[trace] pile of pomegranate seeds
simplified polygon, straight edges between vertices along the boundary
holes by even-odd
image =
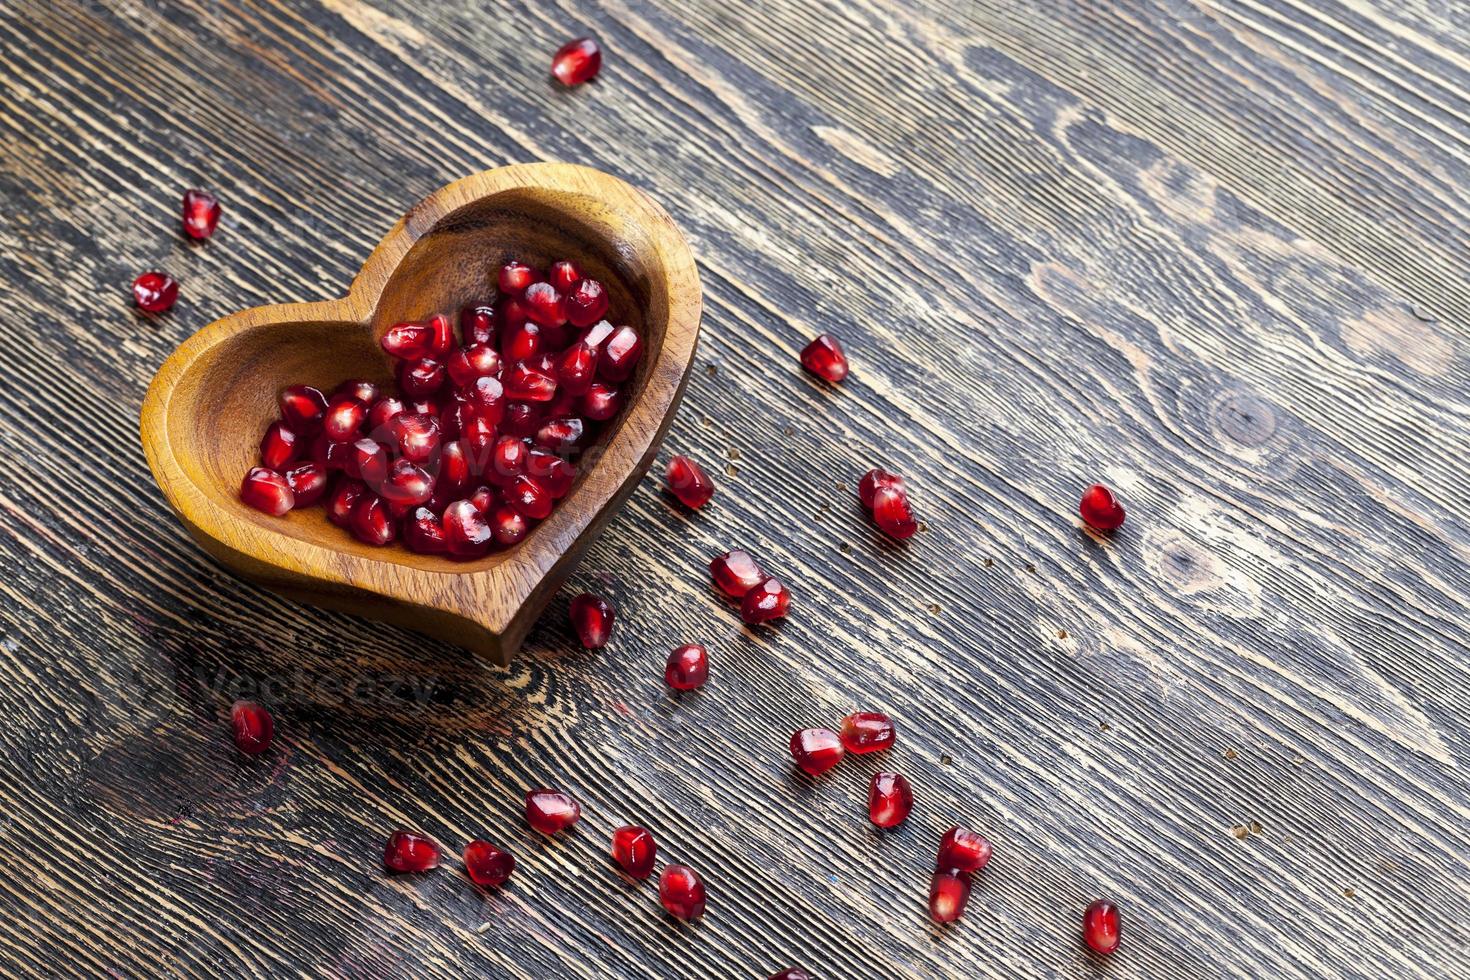
[[[397,361],[396,390],[387,392],[372,382],[350,379],[328,394],[308,385],[292,385],[279,394],[280,419],[269,426],[261,444],[260,465],[247,473],[240,489],[243,502],[275,516],[322,501],[329,519],[366,544],[384,546],[400,540],[412,551],[468,561],[516,544],[568,494],[578,474],[575,459],[623,405],[622,386],[642,356],[643,342],[635,330],[608,322],[609,297],[601,282],[585,277],[574,263],[562,260],[542,273],[515,261],[497,270],[495,303],[469,305],[460,312],[458,347],[452,322],[444,315],[394,325],[381,336],[381,347]]]
[[[697,689],[707,683],[709,667],[707,650],[701,645],[688,644],[675,649],[670,653],[665,666],[665,681],[670,688],[684,691]]]
[[[401,873],[419,873],[434,869],[439,865],[441,854],[439,846],[432,839],[406,831],[399,830],[392,833],[386,844],[382,863],[388,870]]]
[[[985,838],[963,827],[955,826],[948,831],[942,840],[937,854],[936,867],[931,883],[929,909],[932,920],[941,924],[957,921],[963,914],[970,895],[971,875],[984,867],[991,858],[991,846]]]
[[[756,625],[785,617],[789,606],[789,592],[779,580],[765,574],[745,551],[734,550],[710,560],[710,571],[716,587],[732,598],[740,600],[740,616],[747,625]]]
[[[1109,489],[1101,484],[1093,484],[1083,493],[1079,506],[1080,515],[1088,526],[1100,532],[1109,532],[1115,530],[1124,523],[1125,515],[1124,509]]]
[[[261,754],[270,747],[273,737],[273,718],[267,709],[255,702],[241,700],[234,703],[231,710],[231,722],[234,743],[242,753],[253,756]]]
[[[211,237],[217,227],[221,213],[220,201],[213,195],[197,189],[190,189],[184,193],[182,203],[182,229],[189,238],[197,240],[205,240]]]
[[[604,647],[609,640],[615,617],[614,608],[605,600],[588,592],[572,598],[569,607],[569,616],[582,646],[587,649],[598,649]]]
[[[665,866],[660,878],[659,891],[660,902],[669,914],[684,921],[692,921],[704,915],[706,903],[706,891],[703,882],[693,870],[683,865],[671,864]]]
[[[546,835],[553,835],[574,826],[581,817],[581,805],[570,795],[554,789],[538,788],[527,793],[525,801],[525,812],[527,823],[534,829]]]
[[[591,38],[579,38],[568,42],[555,53],[552,63],[552,73],[562,84],[571,87],[589,81],[596,76],[601,66],[601,52],[599,46]]]
[[[138,276],[132,286],[133,299],[137,307],[145,312],[159,314],[167,311],[173,306],[178,296],[179,283],[164,273],[157,271],[149,271]]]
[[[687,456],[677,455],[670,459],[667,469],[667,482],[670,492],[688,508],[698,510],[708,503],[714,494],[715,488],[713,483],[698,464]]]
[[[640,880],[646,879],[652,874],[657,851],[656,843],[651,833],[643,828],[635,826],[623,826],[614,831],[612,842],[612,855],[615,861],[628,876]]]
[[[1101,899],[1090,904],[1083,913],[1083,938],[1087,945],[1095,952],[1101,955],[1111,954],[1118,947],[1121,937],[1121,914],[1116,905],[1109,901]]]
[[[896,539],[903,540],[913,536],[918,528],[907,497],[906,485],[902,477],[875,468],[867,472],[858,482],[858,496],[863,506],[870,510],[875,523],[883,532]]]
[[[463,852],[463,859],[467,875],[474,883],[483,887],[492,888],[498,887],[508,880],[515,868],[515,858],[508,852],[486,841],[476,839],[467,844]]]
[[[849,364],[840,344],[834,336],[823,334],[815,338],[801,351],[800,358],[803,367],[809,372],[831,383],[838,383],[845,379],[849,372]]]

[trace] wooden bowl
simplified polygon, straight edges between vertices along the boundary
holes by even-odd
[[[615,177],[581,166],[531,163],[486,171],[445,186],[412,208],[374,249],[343,300],[252,308],[215,321],[184,342],[160,368],[142,405],[141,436],[150,467],[169,504],[203,547],[232,571],[296,599],[410,627],[471,649],[498,663],[506,663],[583,551],[644,475],[678,405],[697,343],[702,298],[695,263],[687,243],[664,211],[644,194]],[[242,476],[256,461],[260,437],[277,414],[277,394],[289,383],[307,383],[326,390],[353,376],[387,383],[393,372],[377,340],[390,325],[443,312],[453,316],[464,304],[492,296],[497,267],[512,257],[539,266],[571,257],[609,289],[613,321],[633,325],[645,340],[645,354],[628,386],[629,403],[585,455],[575,488],[518,546],[466,564],[413,553],[398,545],[374,549],[328,522],[320,506],[275,518],[245,506],[238,497]]]

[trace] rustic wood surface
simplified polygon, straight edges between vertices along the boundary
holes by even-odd
[[[1470,374],[1470,14],[1463,0],[615,0],[600,4],[316,0],[3,0],[0,4],[0,283],[4,284],[0,576],[0,964],[16,976],[757,977],[798,962],[820,977],[1470,977],[1470,796],[1467,792]],[[722,477],[714,505],[690,517],[647,479],[572,579],[615,600],[622,621],[606,651],[576,649],[559,598],[509,668],[485,670],[460,650],[357,618],[300,607],[226,574],[190,541],[147,474],[136,431],[144,385],[173,347],[207,322],[245,306],[336,297],[402,209],[449,180],[490,166],[537,160],[582,161],[630,179],[666,207],[695,245],[706,297],[699,366],[668,442]],[[611,829],[638,821],[710,883],[710,914],[691,928],[662,916],[650,885],[623,882],[605,859]],[[376,865],[386,833],[417,826],[455,851],[472,835],[504,842],[521,862],[507,889],[483,896],[451,866],[422,877],[388,879]],[[855,706],[890,710],[900,745],[814,781],[793,774],[783,746],[792,727],[835,721]],[[932,928],[922,902],[937,836],[956,819],[989,834],[997,850],[957,928]],[[706,586],[705,560],[743,544],[793,585],[791,620],[755,635]],[[927,531],[896,548],[871,531],[849,487],[878,462],[906,474]],[[575,792],[588,815],[566,840],[544,841],[522,826],[520,795],[544,782]],[[908,773],[920,800],[906,827],[877,834],[862,814],[867,777],[882,764]],[[228,743],[223,716],[238,694],[261,694],[278,714],[279,746],[248,763]],[[566,92],[547,78],[549,52],[580,32],[599,36],[608,54],[595,84]],[[1079,946],[1080,909],[1101,894],[1125,908],[1124,948],[1102,965]],[[667,649],[693,639],[711,645],[714,677],[704,692],[671,698],[658,673]],[[1095,477],[1119,488],[1130,522],[1110,541],[1080,531],[1074,501]],[[213,242],[190,248],[177,233],[176,201],[190,184],[219,192],[226,216]],[[842,336],[855,372],[835,390],[801,374],[794,354],[820,329]],[[158,265],[182,279],[184,297],[169,316],[136,318],[125,299],[133,275]]]

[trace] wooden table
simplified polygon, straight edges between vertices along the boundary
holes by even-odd
[[[1470,977],[1467,439],[1470,435],[1470,18],[1462,0],[780,0],[608,0],[607,4],[9,0],[0,6],[4,325],[0,740],[0,960],[16,975],[757,978],[798,962],[820,977]],[[212,319],[246,305],[337,296],[402,209],[451,178],[511,161],[580,161],[631,179],[670,209],[698,252],[707,305],[698,371],[665,449],[694,455],[720,479],[714,505],[686,515],[649,478],[573,579],[617,603],[621,626],[604,652],[576,648],[559,598],[512,667],[494,671],[419,635],[296,606],[224,574],[191,542],[156,492],[137,443],[144,384],[174,345]],[[662,915],[651,884],[629,885],[606,860],[610,830],[631,820],[709,881],[710,914],[691,928]],[[457,870],[389,879],[377,865],[386,834],[417,826],[456,852],[473,835],[505,843],[521,862],[507,889],[483,896]],[[791,772],[788,733],[872,706],[897,717],[899,747],[812,781]],[[708,589],[705,561],[732,545],[752,549],[795,590],[789,622],[754,634]],[[936,841],[957,820],[990,835],[997,852],[956,928],[931,927],[923,903]],[[926,530],[902,548],[876,534],[852,498],[855,478],[878,463],[905,474]],[[544,782],[575,792],[588,814],[575,834],[548,842],[522,826],[521,793]],[[262,695],[278,714],[279,746],[254,763],[237,756],[222,719],[237,695]],[[907,772],[921,799],[906,827],[876,833],[863,814],[867,778],[882,766]],[[599,36],[608,54],[595,84],[568,92],[547,78],[550,51],[581,32]],[[659,675],[668,648],[698,638],[713,648],[713,680],[702,694],[671,698]],[[1104,965],[1080,947],[1080,910],[1103,894],[1125,909],[1124,947]],[[190,248],[177,233],[178,194],[196,184],[221,194],[227,217],[213,242]],[[158,265],[182,279],[184,297],[168,317],[138,319],[125,298],[132,276]],[[1094,479],[1118,488],[1130,518],[1110,540],[1080,530],[1075,501]],[[801,373],[795,353],[821,330],[843,338],[855,371],[834,389]]]

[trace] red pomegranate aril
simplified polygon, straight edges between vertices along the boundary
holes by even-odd
[[[874,494],[872,511],[874,522],[884,533],[897,540],[905,540],[917,533],[918,525],[914,518],[906,493],[892,487],[879,487]]]
[[[499,498],[495,490],[486,486],[480,486],[467,498],[482,514],[487,515],[497,506]]]
[[[218,198],[207,192],[196,189],[185,190],[182,200],[182,228],[187,236],[196,240],[205,240],[211,237],[217,226],[222,211]]]
[[[537,430],[533,442],[553,453],[564,454],[572,452],[581,442],[585,433],[585,424],[582,419],[575,417],[549,419]]]
[[[282,419],[294,430],[303,434],[315,433],[320,427],[327,408],[327,399],[319,389],[306,385],[293,385],[283,389],[279,398],[279,406]]]
[[[560,291],[550,283],[542,282],[530,285],[523,295],[522,300],[530,320],[544,327],[559,327],[567,322],[564,299]]]
[[[605,600],[598,596],[588,593],[584,593],[572,598],[569,607],[569,616],[581,644],[585,649],[596,649],[604,647],[608,641],[614,624],[615,616],[613,607]]]
[[[935,872],[931,880],[929,903],[929,910],[932,921],[941,924],[952,923],[962,917],[970,895],[971,887],[968,876],[962,872],[940,869]]]
[[[575,327],[586,328],[601,320],[609,309],[609,301],[605,288],[598,280],[584,278],[576,282],[565,290],[564,304],[567,320]]]
[[[467,875],[474,884],[491,889],[499,887],[509,879],[515,868],[515,860],[510,853],[486,841],[476,839],[467,844],[463,852],[463,859]]]
[[[591,38],[578,38],[564,44],[555,54],[552,61],[552,74],[564,85],[570,87],[589,81],[597,75],[601,66],[601,52],[599,47]]]
[[[397,538],[397,525],[386,503],[377,496],[366,495],[354,505],[351,517],[350,530],[357,539],[366,544],[379,547],[389,545]]]
[[[507,486],[525,472],[529,449],[523,440],[510,435],[504,435],[497,438],[488,454],[488,460],[482,468],[486,479],[498,485]]]
[[[384,866],[390,871],[401,873],[421,873],[437,868],[441,855],[439,846],[430,838],[406,831],[399,830],[392,833],[386,844],[383,859]]]
[[[699,465],[687,456],[677,455],[671,458],[668,464],[666,473],[668,488],[685,506],[696,510],[707,504],[714,494],[715,488],[712,482]]]
[[[538,356],[542,348],[542,329],[537,323],[523,322],[507,326],[501,336],[500,354],[506,364],[515,364],[528,361]]]
[[[274,422],[268,427],[259,447],[261,465],[273,470],[281,471],[296,457],[299,439],[296,433],[281,422]]]
[[[520,296],[531,285],[541,279],[540,274],[530,266],[518,261],[511,261],[502,266],[497,277],[498,291],[505,297]]]
[[[750,590],[743,599],[740,612],[742,620],[747,624],[754,625],[785,617],[789,607],[789,592],[781,582],[773,577],[767,577]]]
[[[902,477],[874,467],[859,479],[857,490],[860,501],[865,508],[872,509],[874,505],[875,492],[882,487],[888,487],[906,493],[906,485]]]
[[[794,731],[789,743],[790,752],[798,767],[810,775],[817,776],[829,770],[841,762],[846,752],[838,735],[826,728],[808,728]]]
[[[647,879],[653,872],[657,849],[655,840],[650,832],[643,828],[635,826],[623,826],[614,831],[612,839],[612,855],[615,861],[628,876],[640,880]]]
[[[594,421],[605,421],[615,416],[622,408],[623,399],[619,390],[614,386],[600,382],[593,382],[582,397],[579,406],[583,416]]]
[[[500,505],[495,507],[488,517],[494,539],[499,544],[506,547],[519,543],[529,531],[529,524],[526,518],[507,505]]]
[[[349,395],[336,395],[328,405],[323,418],[322,428],[328,439],[338,442],[351,442],[357,439],[365,421],[367,412],[365,403]]]
[[[869,789],[868,802],[868,811],[871,823],[882,828],[892,828],[898,826],[908,817],[913,805],[913,795],[910,783],[902,774],[889,772],[877,772],[872,778]]]
[[[402,457],[415,463],[427,462],[436,458],[440,451],[440,436],[438,419],[434,415],[405,412],[397,415],[390,420],[388,427],[389,434],[398,452]]]
[[[727,595],[736,599],[742,599],[757,585],[766,579],[764,572],[746,552],[736,549],[712,559],[709,566],[713,581],[718,588]]]
[[[522,475],[513,479],[505,491],[506,502],[519,513],[528,518],[536,520],[543,520],[549,515],[554,504],[554,498],[542,483],[528,475]]]
[[[476,344],[493,345],[496,338],[496,309],[489,305],[472,305],[462,308],[459,315],[459,324],[462,343],[469,345]]]
[[[505,434],[529,439],[539,427],[543,415],[541,403],[532,403],[521,401],[507,402],[500,430]]]
[[[1102,532],[1114,531],[1124,523],[1125,511],[1112,492],[1106,487],[1100,484],[1094,484],[1085,491],[1081,498],[1079,511],[1084,522],[1093,529]]]
[[[352,514],[358,502],[370,493],[367,487],[359,481],[347,479],[339,483],[329,496],[327,504],[327,515],[330,522],[340,527],[350,528]]]
[[[544,834],[551,835],[571,828],[581,818],[580,804],[572,797],[564,792],[547,788],[537,788],[527,793],[525,801],[525,812],[527,823],[534,829]]]
[[[988,840],[979,834],[960,826],[954,826],[942,837],[937,856],[937,866],[941,869],[953,870],[966,873],[972,873],[981,870],[989,861],[992,855],[992,848]]]
[[[482,417],[497,425],[503,416],[505,401],[505,390],[500,380],[495,377],[477,377],[470,386],[462,390],[466,400]]]
[[[600,354],[603,346],[616,329],[608,320],[601,320],[587,329],[580,338],[580,342],[586,344]]]
[[[449,355],[454,348],[455,337],[452,324],[449,318],[441,314],[434,314],[427,322],[431,332],[431,339],[428,351],[437,358],[441,360]]]
[[[145,312],[156,314],[164,313],[172,307],[176,301],[179,289],[178,282],[162,272],[150,271],[137,276],[132,286],[132,293],[136,306]]]
[[[447,552],[447,538],[440,520],[430,508],[420,505],[410,512],[404,520],[402,536],[405,546],[411,551],[422,554],[443,554]]]
[[[339,384],[330,394],[329,401],[334,400],[340,396],[350,397],[355,399],[363,405],[365,409],[380,397],[379,385],[363,379],[350,379]]]
[[[380,339],[380,345],[389,355],[403,360],[416,361],[429,355],[434,342],[434,331],[427,322],[403,322],[390,327]]]
[[[771,976],[768,980],[813,980],[811,974],[801,968],[794,967],[781,970]]]
[[[353,444],[351,456],[344,470],[349,477],[362,481],[377,493],[387,478],[389,470],[389,458],[387,450],[382,444],[370,438],[363,438]]]
[[[387,502],[408,507],[425,504],[433,494],[434,478],[421,467],[406,458],[399,458],[393,462],[389,469],[387,477],[378,491]],[[371,480],[365,480],[369,486],[373,485]]]
[[[555,378],[524,365],[516,365],[507,372],[504,382],[504,389],[506,396],[515,401],[545,402],[551,400],[556,394],[557,382]]]
[[[460,413],[460,438],[471,460],[475,461],[487,458],[497,439],[495,424],[473,409],[467,407],[466,411]]]
[[[526,474],[540,484],[555,501],[563,498],[570,490],[575,481],[577,474],[576,468],[566,459],[540,449],[534,449],[529,452],[526,462]]]
[[[315,462],[306,462],[286,472],[285,476],[294,496],[294,507],[301,508],[312,506],[324,497],[329,487],[330,479],[327,469],[323,464]]]
[[[270,747],[273,737],[273,718],[269,711],[255,701],[239,700],[234,703],[231,710],[231,719],[233,740],[238,750],[247,755],[254,756],[263,753]]]
[[[353,443],[332,441],[323,431],[314,438],[310,452],[311,459],[321,464],[330,471],[345,471],[350,467]]]
[[[500,354],[488,344],[477,343],[468,345],[449,356],[446,366],[451,380],[458,387],[468,386],[481,377],[493,377],[498,374],[501,364]]]
[[[441,488],[452,491],[464,488],[468,485],[473,475],[470,461],[463,443],[457,439],[444,444],[441,450],[439,462],[439,472],[436,482],[436,489]]]
[[[413,361],[401,361],[398,370],[398,381],[400,389],[411,398],[418,398],[432,395],[439,391],[447,379],[447,373],[441,361],[426,357]]]
[[[571,290],[574,285],[583,278],[582,272],[573,262],[566,260],[561,260],[553,263],[549,268],[546,280],[560,292],[564,294]]]
[[[511,297],[498,302],[495,307],[496,324],[502,334],[508,329],[522,325],[529,320],[530,309],[521,297]]]
[[[452,503],[445,509],[442,522],[448,553],[455,558],[470,559],[481,557],[488,551],[492,538],[491,528],[481,510],[471,500],[461,500]]]
[[[558,358],[555,365],[555,372],[560,384],[560,390],[571,395],[583,395],[589,390],[595,376],[598,360],[598,353],[595,349],[583,342],[577,342],[566,349]]]
[[[876,712],[854,712],[844,718],[840,732],[843,743],[847,750],[856,754],[863,754],[885,750],[893,746],[896,736],[896,730],[892,721],[887,715]]]
[[[630,376],[643,353],[643,341],[630,326],[618,326],[602,345],[598,368],[599,374],[608,381],[619,382]]]
[[[1084,941],[1095,952],[1101,955],[1109,955],[1117,949],[1121,939],[1121,913],[1117,906],[1109,901],[1101,899],[1090,904],[1084,912],[1082,928]]]
[[[669,914],[683,921],[691,921],[699,918],[704,914],[706,906],[706,889],[701,879],[693,870],[683,865],[669,864],[662,871],[659,888],[660,902]]]
[[[837,339],[826,333],[815,338],[801,351],[800,358],[802,365],[807,371],[832,383],[840,382],[846,378],[849,372],[848,361]]]
[[[295,504],[294,495],[285,477],[271,469],[257,467],[249,470],[243,480],[240,492],[241,500],[250,507],[278,517],[290,511]]]
[[[664,676],[667,685],[676,690],[694,690],[704,685],[708,678],[708,654],[704,646],[696,644],[687,644],[673,650],[667,659]]]
[[[385,430],[389,423],[397,416],[407,411],[407,407],[403,401],[393,396],[384,396],[374,401],[368,411],[367,420],[368,429],[376,435],[381,431]]]

